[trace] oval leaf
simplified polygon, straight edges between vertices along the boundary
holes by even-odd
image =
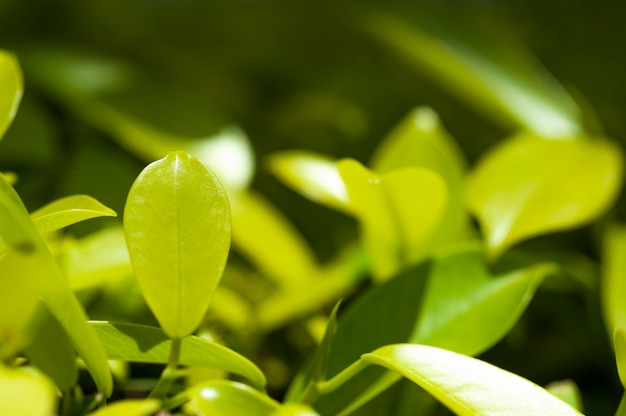
[[[292,403],[288,403],[283,405],[269,416],[318,416],[320,415],[311,408],[311,407],[300,404]]]
[[[109,359],[135,362],[167,364],[170,355],[171,341],[161,329],[143,325],[114,323],[95,321],[91,321],[91,325],[96,331],[105,349]],[[183,338],[179,363],[183,365],[212,368],[229,372],[245,377],[258,389],[263,389],[266,382],[263,373],[248,359],[227,348],[199,337],[189,336]]]
[[[204,382],[187,390],[187,394],[190,400],[189,407],[196,413],[215,416],[269,416],[280,407],[279,403],[275,401],[268,396],[243,384],[235,382],[222,380]]]
[[[182,151],[170,152],[165,158],[151,164],[142,171],[130,190],[124,213],[124,226],[130,257],[145,299],[165,332],[172,338],[180,338],[188,335],[195,330],[206,313],[212,295],[222,275],[229,249],[231,230],[230,210],[227,197],[216,176],[197,159]]]
[[[15,116],[23,94],[23,83],[22,74],[17,59],[11,54],[0,49],[0,85],[2,85],[2,93],[0,96],[0,139],[2,138]]]
[[[430,393],[452,411],[461,416],[490,415],[497,416],[509,414],[528,415],[582,415],[578,411],[530,381],[480,360],[430,346],[405,344],[385,346],[362,356],[363,360],[372,364],[376,364],[396,372],[409,379]]]
[[[160,407],[160,402],[155,399],[147,399],[143,400],[133,399],[128,399],[115,402],[95,412],[89,414],[89,416],[146,416],[154,414]]]
[[[575,228],[591,221],[609,207],[619,190],[622,180],[622,155],[615,143],[601,139],[546,140],[524,132],[506,141],[485,156],[468,178],[466,190],[466,202],[469,209],[478,219],[483,229],[490,258],[495,259],[514,244],[528,238],[551,232]]]
[[[0,366],[0,398],[0,414],[5,415],[36,416],[49,416],[54,414],[56,409],[56,393],[53,385],[44,376],[26,368],[10,369]]]
[[[86,195],[75,195],[58,199],[31,213],[31,219],[41,234],[50,233],[61,229],[73,224],[89,219],[104,216],[118,216],[113,210],[105,206],[95,199]]]

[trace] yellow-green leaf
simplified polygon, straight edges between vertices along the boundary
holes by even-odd
[[[269,416],[280,407],[279,403],[272,399],[268,396],[243,384],[235,382],[223,380],[206,381],[187,390],[187,394],[190,400],[189,407],[196,414],[216,416]]]
[[[17,59],[11,54],[0,49],[0,84],[2,87],[0,98],[0,140],[15,117],[23,92],[23,83],[22,74]]]
[[[143,400],[137,399],[127,399],[125,400],[120,400],[94,412],[89,414],[89,416],[146,416],[154,414],[160,407],[160,402],[155,399],[147,399]]]
[[[25,368],[11,369],[0,366],[0,404],[0,414],[4,415],[35,416],[49,416],[55,413],[56,407],[56,393],[53,385],[42,375],[36,372],[31,368]]]
[[[525,132],[507,140],[488,153],[479,163],[471,174],[466,185],[466,203],[469,209],[478,219],[485,235],[489,258],[495,259],[513,245],[528,238],[547,233],[575,228],[591,221],[607,209],[613,201],[622,183],[623,160],[621,152],[615,143],[601,138],[572,138],[564,140],[546,140]]]
[[[273,412],[270,416],[319,416],[319,413],[315,412],[315,410],[308,406],[296,403],[286,403],[277,410]]]
[[[534,415],[582,415],[578,411],[530,381],[480,360],[438,348],[412,344],[387,345],[361,357],[365,362],[382,366],[398,373],[422,387],[457,415],[467,416]]]
[[[144,297],[165,332],[172,338],[181,338],[190,334],[198,327],[207,310],[212,295],[221,278],[229,250],[231,231],[230,209],[227,197],[217,177],[201,162],[183,151],[170,152],[166,157],[151,164],[142,171],[130,190],[124,213],[124,226],[130,257]]]
[[[617,368],[620,380],[623,386],[626,388],[626,326],[619,325],[615,328],[614,337],[614,343],[617,366]]]
[[[90,196],[84,195],[73,195],[56,200],[31,213],[31,217],[40,234],[44,234],[56,231],[78,222],[93,218],[104,216],[118,216],[115,212]]]
[[[604,264],[601,289],[602,304],[606,328],[611,332],[618,326],[626,326],[626,304],[624,301],[626,298],[626,269],[626,226],[614,224],[608,227],[604,236],[603,253],[603,258]]]

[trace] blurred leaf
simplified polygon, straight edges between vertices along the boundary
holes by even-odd
[[[165,333],[159,328],[142,325],[91,321],[90,325],[95,329],[103,344],[109,359],[117,359],[134,362],[167,364],[169,358],[171,341]],[[179,363],[183,365],[214,368],[230,372],[245,377],[251,381],[256,388],[261,389],[265,386],[265,378],[262,372],[250,361],[234,351],[220,345],[195,336],[187,336],[182,339],[181,353]]]
[[[614,337],[614,343],[617,366],[617,368],[620,380],[623,386],[626,388],[626,327],[618,324],[615,328]]]
[[[582,411],[582,400],[580,392],[576,383],[572,380],[568,379],[551,383],[547,386],[546,385],[546,390],[553,395],[557,397],[578,411]]]
[[[17,60],[14,55],[3,50],[0,50],[0,85],[2,85],[2,95],[0,98],[0,141],[16,115],[23,92],[23,83],[22,74]]]
[[[579,415],[582,414],[535,384],[521,377],[479,360],[459,354],[430,346],[405,344],[385,346],[362,356],[364,362],[382,366],[398,373],[414,382],[423,388],[454,412],[461,416],[514,414],[537,415]]]
[[[292,188],[313,201],[344,212],[350,212],[347,190],[343,179],[334,160],[322,155],[303,151],[284,151],[273,154],[268,160],[269,169],[283,182]]]
[[[269,416],[318,416],[320,415],[311,408],[311,407],[300,404],[294,403],[286,403],[276,410]]]
[[[113,403],[92,413],[89,413],[89,416],[146,416],[154,414],[160,407],[160,402],[155,399],[125,399]]]
[[[448,201],[438,229],[433,239],[438,242],[454,241],[467,234],[469,219],[465,211],[462,198],[462,182],[466,165],[465,157],[455,141],[442,126],[438,116],[430,107],[418,107],[402,120],[380,144],[374,153],[370,164],[373,170],[380,174],[385,174],[397,169],[412,167],[421,167],[429,169],[437,173],[445,182],[448,193]]]
[[[373,273],[377,278],[387,278],[403,268],[416,263],[427,255],[447,202],[447,192],[443,180],[435,173],[429,170],[420,168],[405,168],[393,171],[382,176],[377,175],[354,160],[347,159],[338,162],[338,168],[348,190],[350,208],[361,222],[363,245],[370,259]]]
[[[216,316],[220,320],[231,328],[236,331],[244,331],[250,329],[255,318],[253,308],[250,302],[243,296],[239,293],[224,286],[225,285],[221,285],[216,288],[209,313]]]
[[[473,107],[477,107],[498,122],[515,125],[544,137],[557,138],[569,136],[583,132],[580,109],[564,89],[531,54],[513,40],[495,36],[482,36],[460,28],[460,22],[442,20],[436,23],[422,18],[417,25],[411,25],[400,19],[376,11],[362,14],[358,22],[363,31],[405,58],[407,62],[434,79],[443,87],[464,99]]]
[[[624,277],[626,274],[626,226],[622,225],[614,224],[607,228],[604,236],[603,247],[603,265],[604,263],[601,291],[601,298],[606,328],[608,329],[609,333],[619,326],[626,326],[626,305],[623,300],[626,299],[626,280]]]
[[[237,250],[249,259],[264,276],[283,287],[292,287],[309,278],[317,272],[317,265],[312,251],[304,239],[284,215],[260,194],[251,192],[242,192],[232,199],[233,243]]]
[[[167,157],[151,164],[143,170],[130,190],[124,214],[124,226],[130,255],[136,275],[148,304],[166,333],[173,338],[181,338],[190,334],[198,327],[206,312],[213,293],[222,275],[230,244],[231,229],[229,203],[226,195],[216,176],[197,159],[182,151],[168,153]]]
[[[30,368],[24,368],[10,369],[3,366],[0,366],[0,398],[0,414],[6,415],[33,416],[49,416],[55,413],[56,407],[56,393],[53,385],[42,375],[35,372]]]
[[[208,381],[195,386],[187,390],[187,394],[190,400],[189,407],[199,414],[203,415],[220,416],[269,416],[280,407],[279,403],[275,401],[268,396],[245,385],[235,382],[223,380],[217,381]]]
[[[496,259],[511,246],[523,240],[542,234],[574,228],[589,222],[606,210],[613,201],[622,183],[622,155],[618,147],[612,142],[601,139],[587,139],[547,140],[528,134],[520,134],[505,141],[486,155],[478,164],[468,179],[466,190],[466,202],[469,209],[478,219],[482,226],[490,259]]]
[[[47,234],[64,228],[70,225],[89,219],[104,216],[118,216],[115,212],[90,196],[84,195],[75,195],[58,199],[31,213],[31,217],[40,234]]]

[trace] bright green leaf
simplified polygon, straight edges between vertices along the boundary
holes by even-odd
[[[229,203],[223,188],[213,173],[197,159],[182,151],[170,152],[167,157],[151,164],[142,171],[130,190],[124,213],[124,225],[129,252],[135,272],[147,302],[165,332],[172,338],[180,338],[190,334],[198,327],[208,308],[212,295],[222,275],[229,249],[231,231]]]
[[[485,235],[489,257],[494,260],[513,245],[528,238],[547,233],[575,228],[591,221],[607,209],[613,201],[622,183],[622,155],[615,143],[598,138],[586,139],[547,140],[528,134],[521,134],[507,140],[486,155],[471,174],[466,185],[466,202],[469,209],[478,219]]]
[[[75,195],[62,198],[52,202],[30,214],[35,225],[40,233],[44,234],[56,231],[78,222],[93,218],[104,216],[118,216],[115,212],[88,195]]]
[[[567,379],[551,383],[545,387],[547,391],[565,402],[577,410],[582,411],[582,400],[579,388],[573,380]]]
[[[89,416],[146,416],[154,414],[160,407],[160,402],[155,399],[146,399],[142,400],[136,399],[128,399],[117,401],[107,406],[92,413],[89,413]]]
[[[275,401],[268,396],[243,384],[235,382],[223,380],[204,382],[187,390],[187,394],[190,400],[189,406],[197,414],[209,416],[269,416],[280,407],[279,403]]]
[[[56,410],[56,393],[53,385],[44,376],[26,368],[11,369],[0,366],[0,404],[0,414],[4,415],[35,416],[49,416],[54,414]]]
[[[300,404],[294,403],[288,403],[283,405],[277,410],[273,412],[270,416],[318,416],[320,415],[311,408],[311,407]]]
[[[619,377],[622,384],[626,389],[626,326],[619,325],[615,328],[614,337],[614,343],[617,366]]]
[[[161,329],[143,325],[101,322],[93,321],[91,325],[96,331],[105,349],[109,359],[116,359],[134,362],[155,363],[167,364],[169,358],[171,341]],[[248,378],[257,388],[262,389],[265,384],[265,378],[263,374],[254,364],[244,357],[233,351],[216,343],[210,342],[195,336],[183,337],[179,363],[183,365],[212,368],[226,371]]]
[[[2,85],[2,94],[0,97],[0,140],[15,117],[23,92],[23,83],[22,74],[17,59],[11,54],[0,49],[0,85]]]
[[[399,344],[382,347],[361,357],[365,362],[382,366],[398,373],[414,382],[427,391],[459,416],[518,414],[531,415],[580,415],[580,413],[539,386],[521,377],[479,360],[459,354],[430,346],[406,344]]]
[[[347,187],[350,207],[361,223],[363,244],[370,258],[373,274],[380,278],[387,278],[402,268],[416,263],[427,255],[432,245],[433,236],[437,229],[447,202],[447,192],[443,180],[436,174],[429,170],[421,168],[404,168],[379,176],[353,160],[347,159],[338,162],[339,171]]]
[[[611,331],[619,325],[626,326],[626,305],[624,301],[626,298],[626,279],[624,279],[626,272],[626,225],[615,225],[609,226],[604,236],[603,252],[604,270],[601,287],[602,305],[606,327]]]

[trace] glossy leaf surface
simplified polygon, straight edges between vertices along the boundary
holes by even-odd
[[[418,168],[405,168],[380,176],[369,170],[356,161],[347,159],[338,162],[339,170],[348,190],[350,208],[360,221],[363,244],[370,258],[373,274],[380,278],[387,278],[402,268],[414,264],[427,254],[432,245],[433,236],[437,229],[447,202],[447,192],[443,180],[430,170]]]
[[[154,414],[160,407],[160,401],[153,399],[147,399],[143,400],[135,399],[128,399],[115,402],[99,410],[89,414],[89,416],[146,416]]]
[[[292,403],[288,403],[283,405],[277,410],[273,412],[270,416],[318,416],[320,415],[311,408],[311,407],[300,404]]]
[[[533,415],[581,415],[576,410],[530,381],[480,360],[438,348],[421,345],[402,344],[383,347],[368,354],[364,354],[362,358],[366,362],[382,366],[400,374],[422,387],[459,416],[518,414]]]
[[[495,259],[513,245],[528,238],[547,233],[575,228],[589,222],[606,210],[613,201],[622,182],[622,155],[618,147],[612,142],[601,139],[546,140],[529,134],[521,134],[507,140],[487,154],[478,164],[468,179],[466,190],[466,203],[471,212],[478,218],[484,233],[490,258]]]
[[[204,382],[187,390],[187,394],[190,400],[189,404],[190,408],[202,415],[220,416],[269,416],[280,407],[279,403],[275,401],[268,396],[243,384],[224,380]]]
[[[108,358],[134,362],[155,363],[167,364],[171,347],[171,341],[161,329],[143,325],[115,323],[93,321],[89,324],[95,329],[106,351]],[[262,372],[248,359],[231,350],[216,343],[208,341],[196,336],[183,337],[180,359],[180,365],[207,367],[226,371],[248,378],[257,388],[262,389],[265,384],[265,378]]]
[[[0,85],[2,85],[2,92],[0,96],[0,141],[8,128],[15,116],[23,93],[23,83],[22,74],[15,56],[5,51],[0,50]]]
[[[112,210],[91,197],[86,195],[75,195],[58,199],[31,213],[31,217],[40,234],[44,234],[59,230],[68,226],[88,219],[106,216],[114,216],[118,215]]]
[[[618,326],[626,326],[626,305],[624,301],[626,298],[626,279],[623,278],[626,274],[626,226],[614,224],[605,231],[603,246],[604,273],[602,277],[601,291],[603,312],[607,329],[610,334]]]
[[[229,203],[223,188],[213,173],[197,159],[182,151],[170,152],[167,157],[151,164],[142,171],[130,190],[124,214],[124,226],[130,256],[145,299],[165,332],[172,338],[181,338],[193,332],[200,323],[209,305],[211,297],[222,275],[229,249],[231,232]]]
[[[7,415],[34,416],[51,416],[56,410],[56,393],[53,385],[42,375],[25,368],[11,369],[0,366],[0,398],[0,414]]]

